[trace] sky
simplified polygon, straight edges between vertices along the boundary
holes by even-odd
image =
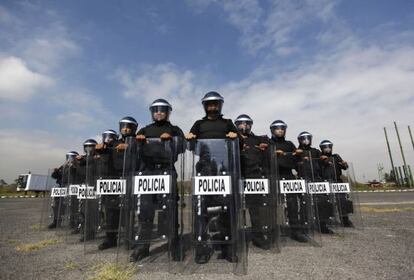
[[[334,143],[334,151],[353,164],[357,178],[362,181],[378,179],[377,164],[382,163],[387,171],[390,165],[382,127],[387,127],[395,165],[403,165],[392,121],[397,121],[407,161],[414,168],[414,152],[407,129],[408,124],[414,129],[414,0],[346,0],[295,0],[115,1],[5,1],[0,1],[0,178],[10,183],[22,172],[46,174],[48,169],[62,164],[68,150],[82,151],[82,141],[97,137],[106,129],[118,129],[118,121],[125,116],[134,116],[142,127],[150,123],[149,104],[157,98],[166,98],[173,106],[171,121],[187,133],[195,121],[204,115],[200,100],[205,93],[212,90],[220,92],[225,100],[223,110],[224,116],[233,119],[240,114],[249,114],[254,121],[253,130],[256,134],[269,134],[269,124],[279,118],[288,124],[287,138],[297,144],[297,135],[303,130],[314,134],[313,143],[317,148],[321,140],[328,139]]]

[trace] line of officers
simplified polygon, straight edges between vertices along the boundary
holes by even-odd
[[[298,135],[298,148],[286,138],[287,124],[281,120],[273,121],[270,126],[271,137],[255,135],[252,131],[253,120],[246,114],[240,115],[234,122],[223,117],[222,110],[224,99],[218,92],[209,92],[201,99],[206,115],[201,119],[196,121],[187,135],[181,129],[170,122],[172,107],[165,99],[156,99],[149,108],[153,122],[138,130],[138,122],[132,117],[122,118],[119,123],[119,134],[113,130],[108,130],[102,133],[102,144],[90,138],[83,143],[85,155],[79,155],[76,151],[67,152],[65,164],[55,169],[52,175],[60,186],[76,184],[96,185],[96,177],[92,176],[89,169],[93,166],[101,178],[125,178],[125,152],[131,144],[131,138],[136,143],[146,143],[148,139],[159,138],[160,142],[178,139],[189,142],[205,139],[230,139],[239,143],[240,178],[269,178],[276,175],[278,180],[304,178],[309,181],[316,182],[327,180],[331,182],[341,182],[342,170],[348,169],[348,164],[337,154],[332,153],[333,143],[328,140],[321,141],[318,149],[312,147],[312,135],[305,131]],[[352,201],[348,201],[345,195],[337,195],[338,204],[333,205],[328,196],[320,196],[312,209],[301,207],[303,198],[300,194],[288,194],[284,196],[286,207],[283,216],[287,236],[298,242],[309,242],[309,228],[303,218],[310,214],[303,211],[314,211],[318,216],[318,229],[320,233],[332,234],[333,230],[329,226],[333,211],[339,213],[341,224],[346,227],[354,227],[348,216],[353,212]],[[54,198],[53,221],[48,227],[52,229],[60,226],[64,216],[69,217],[68,222],[73,234],[82,233],[81,241],[87,241],[96,238],[96,226],[89,214],[85,213],[85,205],[75,196],[71,196],[65,206],[60,198]],[[247,238],[255,246],[264,250],[270,249],[272,245],[272,231],[263,230],[269,222],[269,215],[263,211],[263,196],[253,195],[246,198],[244,202],[249,215],[250,233]],[[105,236],[98,248],[102,250],[117,246],[120,241],[120,219],[128,219],[128,217],[121,218],[119,196],[102,196],[100,202],[104,216],[104,226]],[[139,240],[152,240],[155,209],[151,206],[144,203],[138,216],[139,224],[137,231],[134,235],[139,236],[138,241],[132,237],[132,251],[130,261],[140,261],[150,255],[150,242],[139,242]],[[238,262],[238,253],[231,243],[222,242],[218,247],[201,242],[195,248],[195,262],[199,264],[208,263],[215,250],[221,251],[221,258],[231,262]],[[172,209],[171,223],[169,243],[172,260],[178,261],[183,259],[179,235],[177,210],[180,199],[175,182],[172,190],[174,205]],[[166,166],[163,162],[164,151],[152,151],[146,155],[147,161],[144,167],[140,166],[134,167],[136,172]],[[229,232],[230,225],[225,221],[226,215],[219,215],[216,232]],[[208,216],[195,215],[194,223],[206,229],[212,218]],[[270,167],[268,153],[270,146],[276,159],[276,171]],[[174,167],[170,167],[174,182],[178,178]],[[162,196],[153,196],[151,201],[159,204]],[[171,159],[177,161],[177,155]],[[184,152],[178,149],[177,154]],[[90,225],[84,225],[87,220]]]

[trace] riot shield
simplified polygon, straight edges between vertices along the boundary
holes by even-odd
[[[97,176],[96,189],[99,201],[98,206],[99,217],[100,219],[97,234],[97,238],[100,243],[97,249],[104,250],[117,247],[119,221],[120,213],[120,198],[126,194],[126,180],[121,178],[120,174],[115,166],[115,162],[114,158],[119,154],[114,147],[106,147],[105,149],[101,150],[99,154],[96,158],[97,166]]]
[[[52,176],[56,169],[48,169],[48,175],[46,180],[46,186],[50,186],[50,189],[44,193],[42,205],[41,215],[39,225],[41,229],[55,230],[57,226],[61,223],[61,217],[60,212],[61,200],[60,189],[59,191],[60,186]]]
[[[223,273],[230,272],[241,275],[247,274],[247,248],[244,229],[245,221],[241,182],[240,177],[240,167],[239,144],[238,140],[218,139],[201,139],[189,143],[189,149],[191,153],[191,158],[185,157],[191,165],[191,187],[185,187],[184,194],[186,207],[184,211],[187,225],[184,229],[183,238],[185,253],[183,267],[183,273]]]
[[[261,249],[259,252],[263,254],[263,250],[273,252],[279,252],[279,227],[276,220],[277,189],[270,178],[272,167],[272,158],[276,156],[275,148],[272,144],[266,151],[262,151],[257,147],[249,145],[245,145],[241,152],[241,163],[243,204],[245,208],[246,220],[245,218],[246,241]],[[251,247],[250,252],[254,252],[258,251]]]
[[[61,222],[58,224],[56,233],[63,238],[65,242],[69,243],[73,243],[70,232],[75,228],[72,210],[72,202],[71,187],[75,183],[76,179],[76,175],[77,163],[75,160],[66,161],[66,162],[62,166],[62,172],[61,187],[65,189],[66,196],[62,197],[59,203],[58,211],[61,217]]]
[[[133,183],[134,205],[132,214],[133,216],[131,229],[133,238],[132,243],[133,251],[130,257],[130,261],[134,261],[140,263],[143,270],[154,270],[154,263],[161,264],[155,269],[172,269],[171,261],[177,262],[181,260],[182,252],[179,233],[178,206],[178,191],[177,182],[178,174],[176,168],[182,165],[176,162],[181,158],[177,156],[183,152],[183,140],[179,138],[175,137],[170,140],[162,140],[158,138],[148,138],[144,141],[139,143],[137,167],[133,177]]]
[[[356,183],[352,165],[351,163],[346,173],[346,176],[342,176],[338,175],[336,182],[331,185],[331,190],[334,195],[337,202],[337,206],[340,219],[343,226],[347,228],[363,228],[363,221],[358,197],[358,193],[354,191],[354,187]],[[340,163],[334,158],[334,164],[339,165]]]
[[[132,228],[134,224],[134,220],[133,211],[134,207],[133,182],[138,159],[138,146],[134,137],[127,137],[124,142],[127,146],[127,148],[114,154],[114,167],[121,180],[125,181],[125,193],[119,196],[119,216],[118,220],[117,243],[116,261],[119,262],[125,263],[129,262],[129,256],[130,252],[128,250],[132,248],[134,239],[133,236],[133,232]]]
[[[87,154],[81,162],[81,165],[85,165],[85,177],[84,182],[79,189],[78,194],[78,199],[80,200],[81,208],[81,216],[83,219],[81,225],[81,232],[82,236],[80,241],[84,243],[84,253],[87,254],[94,252],[96,252],[98,244],[96,239],[101,228],[100,229],[101,214],[99,210],[99,197],[96,193],[97,167],[96,155],[92,154]]]
[[[329,158],[325,157],[324,158],[315,156],[308,150],[308,156],[311,160],[309,162],[309,168],[311,169],[312,175],[310,179],[308,179],[308,193],[314,196],[313,197],[315,210],[319,218],[319,223],[318,230],[323,234],[332,234],[343,235],[343,231],[339,214],[337,209],[337,201],[335,196],[331,191],[331,186],[335,181],[335,170]]]
[[[305,245],[320,246],[322,241],[319,229],[319,218],[315,201],[314,195],[308,192],[308,183],[312,181],[312,168],[311,161],[305,161],[300,157],[292,153],[279,154],[275,157],[276,165],[275,175],[279,193],[278,201],[279,205],[278,221],[281,228],[281,244],[290,246]],[[297,162],[297,178],[291,175],[284,177],[283,174],[279,174],[280,166],[287,160]]]

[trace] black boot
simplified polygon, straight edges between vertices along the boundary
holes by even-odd
[[[269,250],[271,246],[271,243],[269,238],[267,235],[261,234],[262,235],[253,236],[252,241],[253,245],[261,249],[265,250]]]
[[[195,262],[198,264],[203,264],[207,263],[210,259],[213,253],[214,252],[212,248],[206,245],[203,245],[199,244],[198,246],[197,244],[196,251]]]
[[[320,232],[324,234],[334,234],[334,231],[329,228],[326,223],[322,222],[320,224]]]
[[[112,238],[106,237],[104,240],[98,247],[99,250],[104,250],[110,248],[115,247],[117,246],[117,242],[116,238]]]
[[[225,259],[229,262],[231,263],[235,263],[238,262],[238,258],[234,249],[234,246],[225,244],[227,245],[222,245],[221,251],[222,249],[221,255],[217,258],[221,259]]]
[[[309,241],[309,239],[305,234],[298,230],[292,230],[291,233],[291,239],[295,240],[301,243],[305,243]]]
[[[48,229],[53,229],[57,227],[57,223],[55,220],[50,224],[48,225]]]
[[[149,256],[149,245],[138,245],[133,251],[133,252],[130,257],[130,262],[137,262]]]
[[[343,216],[345,217],[342,217],[343,226],[346,227],[354,228],[354,226],[352,222],[350,220],[348,216]]]

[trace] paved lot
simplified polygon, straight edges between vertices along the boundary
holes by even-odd
[[[203,269],[209,273],[196,272],[199,279],[323,279],[331,278],[344,279],[414,279],[414,192],[405,193],[360,193],[360,199],[364,221],[364,229],[345,229],[344,235],[322,236],[322,247],[301,246],[291,241],[277,254],[264,253],[256,248],[250,248],[248,274],[242,277],[222,273],[226,270],[219,264],[213,263]],[[98,254],[93,253],[96,247],[87,247],[89,252],[85,257],[83,253],[83,245],[77,242],[70,244],[66,243],[74,240],[66,239],[64,235],[51,231],[40,230],[35,226],[41,220],[42,198],[27,198],[25,199],[0,199],[0,279],[86,279],[95,273],[95,266],[105,261],[113,261],[116,255],[114,250]],[[138,268],[138,272],[132,279],[195,279],[194,275],[167,273],[167,265],[150,263]],[[16,250],[23,245],[50,239],[57,243],[48,245],[42,249],[25,252]],[[121,254],[120,259],[126,259],[128,254]],[[175,263],[171,269],[179,269]]]

